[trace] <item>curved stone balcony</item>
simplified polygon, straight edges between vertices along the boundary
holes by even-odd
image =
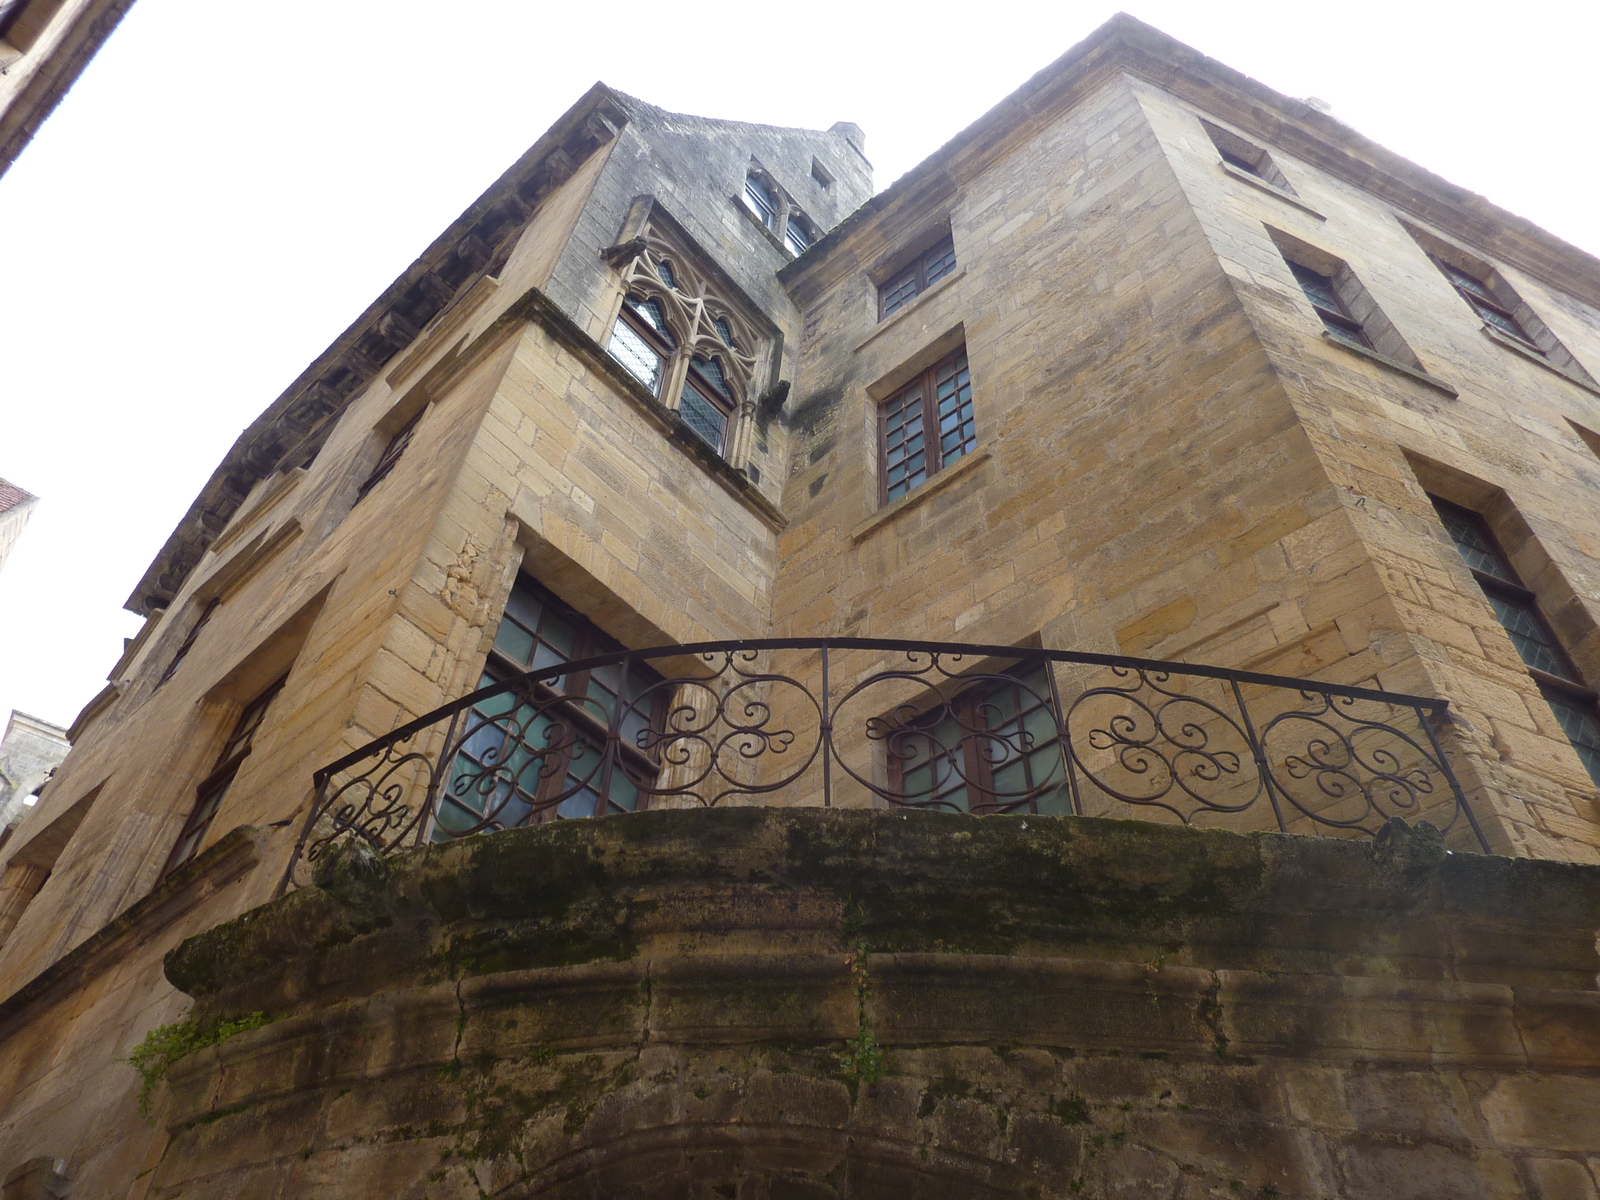
[[[936,811],[758,807],[641,812],[592,821],[557,821],[377,855],[356,839],[322,856],[314,882],[186,942],[166,957],[169,980],[194,997],[193,1029],[244,1028],[173,1063],[154,1100],[167,1136],[149,1173],[150,1200],[238,1197],[627,1200],[1081,1200],[1085,1197],[1535,1198],[1520,1181],[1595,1152],[1594,1113],[1600,1109],[1599,867],[1448,852],[1436,834],[1392,820],[1375,840],[1250,835],[1078,817],[980,818]]]
[[[848,638],[810,638],[711,643],[628,651],[551,665],[495,682],[363,746],[317,773],[317,801],[302,831],[286,885],[336,843],[356,836],[379,852],[566,818],[675,807],[727,808],[756,804],[837,808],[890,807],[952,812],[1130,817],[1234,830],[1373,835],[1389,818],[1428,819],[1459,849],[1489,850],[1438,737],[1448,701],[1214,667],[1044,649]]]

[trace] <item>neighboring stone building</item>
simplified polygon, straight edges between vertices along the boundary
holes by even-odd
[[[3,569],[6,560],[21,534],[38,503],[38,498],[19,487],[0,478],[0,569]]]
[[[0,176],[10,167],[133,4],[133,0],[0,0]]]
[[[1595,1197],[1600,1150],[1600,818],[1592,772],[1600,772],[1600,509],[1600,262],[1136,21],[1117,17],[876,197],[858,127],[795,131],[669,114],[597,84],[241,436],[128,601],[148,621],[73,730],[74,750],[0,857],[14,919],[0,950],[0,1167],[19,1196],[1075,1197]],[[150,1031],[146,1125],[127,1057]]]
[[[0,741],[0,848],[44,785],[70,749],[66,730],[35,717],[13,710]]]

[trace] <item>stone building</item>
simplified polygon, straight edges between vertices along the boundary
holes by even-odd
[[[0,848],[23,816],[70,748],[66,730],[38,718],[13,710],[0,741]]]
[[[0,176],[9,168],[128,11],[134,0],[0,0]]]
[[[21,535],[38,503],[38,498],[25,490],[0,478],[0,568],[4,567],[5,561]]]
[[[14,919],[0,946],[0,1165],[8,1196],[928,1196],[1589,1197],[1600,1165],[1600,810],[1596,810],[1600,403],[1600,262],[1138,22],[1118,16],[884,192],[873,195],[860,129],[789,130],[671,114],[597,84],[243,433],[128,600],[148,621],[84,715],[52,786],[0,855]]]

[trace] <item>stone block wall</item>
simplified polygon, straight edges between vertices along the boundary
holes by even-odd
[[[1600,882],[1593,867],[1458,855],[1400,826],[1374,844],[1173,830],[1136,822],[749,808],[732,813],[662,812],[536,829],[436,848],[378,865],[334,864],[308,889],[190,941],[167,959],[171,978],[197,997],[199,1020],[261,1010],[272,1022],[177,1062],[161,1100],[167,1143],[148,1195],[430,1196],[939,1197],[1472,1197],[1538,1200],[1591,1195],[1600,1154],[1600,996],[1594,986]]]

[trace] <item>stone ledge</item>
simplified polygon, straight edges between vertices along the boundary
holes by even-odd
[[[1265,180],[1256,177],[1220,159],[1217,166],[1226,174],[1302,211],[1320,221],[1327,221],[1325,215],[1314,209],[1296,196]]]
[[[1485,323],[1480,326],[1481,331],[1492,341],[1518,354],[1529,361],[1548,370],[1569,382],[1595,395],[1600,395],[1600,387],[1582,378],[1540,353],[1535,352]]]
[[[966,275],[966,268],[959,265],[956,271],[940,279],[895,313],[879,321],[873,330],[853,348],[852,353],[859,353],[868,345],[900,324],[904,319]]]
[[[1325,329],[1322,335],[1324,340],[1345,350],[1375,362],[1391,370],[1413,379],[1453,399],[1458,398],[1459,392],[1454,387],[1423,370],[1340,337]]]
[[[918,487],[867,517],[853,528],[850,535],[853,542],[859,542],[907,510],[918,505],[991,458],[991,452],[986,446],[980,446],[953,466],[940,471]]]

